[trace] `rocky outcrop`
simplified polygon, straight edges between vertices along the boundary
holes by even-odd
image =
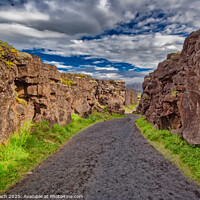
[[[155,71],[146,76],[143,85],[143,92],[141,100],[137,109],[137,111],[145,116],[147,120],[153,124],[156,128],[163,129],[169,129],[182,136],[190,144],[200,145],[200,30],[190,34],[185,40],[182,52],[168,55],[166,60],[160,63]]]
[[[137,99],[138,101],[137,94],[134,89],[128,88],[127,87],[125,94],[125,106],[128,107],[133,104],[137,104]]]
[[[111,113],[117,113],[124,114],[123,107],[125,99],[125,81],[101,80],[93,79],[89,76],[80,74],[68,74],[60,73],[55,66],[42,63],[40,57],[17,51],[3,46],[0,50],[4,52],[0,57],[0,107],[1,111],[0,116],[0,143],[4,143],[6,139],[26,121],[33,121],[38,122],[46,120],[52,124],[57,123],[63,125],[69,123],[71,120],[71,114],[76,113],[86,118],[94,109],[98,107]]]
[[[103,106],[99,106],[110,113],[114,113],[123,114],[124,112],[123,108],[123,104],[125,100],[125,83],[124,81],[110,80],[104,80],[92,79],[92,77],[87,75],[79,74],[62,73],[61,75],[63,83],[70,86],[71,91],[72,103],[71,107],[73,112],[78,114],[83,117],[87,117],[87,115],[91,113],[93,109],[97,108],[98,103],[99,104]]]

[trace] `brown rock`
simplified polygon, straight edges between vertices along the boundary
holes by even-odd
[[[40,122],[45,120],[50,122],[50,125],[57,123],[63,125],[68,124],[71,120],[71,114],[76,113],[83,117],[87,117],[96,107],[97,103],[111,113],[124,113],[123,106],[125,99],[125,81],[101,80],[93,79],[90,76],[81,74],[63,74],[57,71],[55,66],[42,63],[40,57],[21,52],[13,53],[5,50],[6,54],[6,59],[13,61],[13,65],[10,69],[3,60],[0,59],[0,128],[0,143],[4,143],[10,136],[16,130],[26,121],[31,121]]]
[[[125,104],[126,107],[128,107],[133,104],[137,104],[137,94],[134,89],[129,88],[127,89],[126,89]]]
[[[91,110],[92,110],[87,100],[85,99],[80,99],[76,101],[75,100],[74,107],[75,113],[76,113],[83,117],[87,117],[89,113],[90,114],[91,114]]]
[[[168,55],[166,60],[160,63],[155,71],[148,76],[145,77],[143,85],[143,93],[138,107],[137,112],[145,115],[146,119],[153,124],[156,128],[172,130],[183,136],[188,143],[198,145],[200,144],[200,107],[199,109],[200,101],[200,30],[190,34],[185,40],[182,52]]]

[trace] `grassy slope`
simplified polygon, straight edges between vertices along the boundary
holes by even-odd
[[[148,123],[143,117],[140,117],[140,118],[136,120],[136,124],[143,134],[148,140],[151,145],[153,146],[167,158],[169,159],[176,164],[176,165],[182,172],[185,176],[194,179],[199,185],[200,183],[200,147],[199,147],[192,145],[188,145],[186,141],[181,137],[177,135],[173,134],[171,134],[171,132],[167,130],[158,130],[154,128],[153,128],[152,124]]]
[[[124,109],[126,113],[132,113],[134,109],[135,109],[138,104],[131,104],[133,105],[129,105],[129,107],[123,106],[123,110]]]
[[[114,114],[113,115],[98,113],[93,113],[89,118],[85,119],[78,117],[80,116],[74,115],[72,116],[72,120],[70,124],[66,126],[61,126],[56,124],[50,129],[47,122],[42,122],[38,124],[34,124],[30,122],[25,123],[18,134],[14,134],[6,146],[0,146],[0,193],[2,193],[10,186],[14,184],[22,178],[39,163],[40,163],[56,151],[74,135],[93,124],[99,122],[113,119],[117,118],[124,117],[124,115],[120,115]]]

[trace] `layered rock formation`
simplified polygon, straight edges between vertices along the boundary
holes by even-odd
[[[0,111],[0,143],[4,143],[9,136],[26,121],[32,121],[39,122],[45,120],[49,121],[50,124],[57,123],[63,125],[70,122],[72,113],[76,113],[84,117],[91,113],[93,109],[106,110],[112,113],[117,113],[124,114],[123,107],[125,99],[125,81],[101,80],[93,79],[89,76],[80,74],[64,74],[59,72],[55,66],[46,64],[41,62],[40,57],[16,51],[3,46],[0,50],[3,51],[3,55],[0,55]]]
[[[168,55],[166,60],[160,63],[155,71],[146,76],[143,85],[143,92],[141,100],[137,109],[137,111],[145,116],[147,120],[153,124],[156,128],[163,129],[170,129],[182,136],[190,144],[200,145],[200,30],[197,31],[192,33],[185,39],[182,52]]]
[[[88,115],[88,114],[92,112],[92,109],[101,108],[101,105],[103,105],[102,109],[103,108],[110,112],[110,113],[114,112],[115,113],[122,114],[124,113],[123,106],[125,99],[125,82],[123,81],[104,80],[92,79],[92,77],[87,75],[77,74],[68,74],[65,73],[61,74],[62,78],[66,83],[66,84],[70,85],[71,90],[72,104],[72,111],[84,117]]]
[[[125,94],[125,106],[128,107],[133,104],[137,104],[137,99],[138,101],[137,94],[134,89],[128,88],[127,87]]]

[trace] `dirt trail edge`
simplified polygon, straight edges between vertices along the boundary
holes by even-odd
[[[31,175],[27,175],[25,179],[16,185],[11,190],[7,191],[6,195],[15,194],[21,195],[22,199],[27,199],[25,195],[39,195],[44,200],[46,196],[50,199],[68,199],[64,195],[83,195],[83,198],[89,200],[126,200],[130,199],[137,200],[172,200],[176,199],[185,200],[193,200],[200,199],[200,195],[198,186],[188,180],[177,170],[175,166],[165,159],[145,140],[134,124],[136,116],[130,114],[123,118],[99,123],[92,126],[78,134],[71,140],[58,152],[49,158],[35,169]],[[51,196],[49,195],[60,195],[58,196]]]

